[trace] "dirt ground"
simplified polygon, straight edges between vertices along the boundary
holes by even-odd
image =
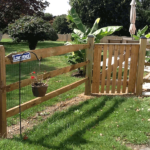
[[[70,100],[69,100],[62,102],[57,103],[57,104],[50,107],[46,107],[44,111],[42,111],[39,113],[38,113],[33,117],[29,118],[26,120],[22,120],[21,123],[22,129],[22,133],[23,133],[27,130],[29,130],[33,128],[33,126],[34,126],[40,123],[41,122],[42,122],[52,115],[53,113],[57,111],[61,111],[70,107],[70,106],[79,104],[79,102],[88,100],[89,99],[93,98],[93,96],[86,96],[83,94],[81,94],[76,97]],[[17,124],[7,127],[7,138],[13,138],[13,134],[14,135],[20,134],[20,125],[18,122]],[[41,116],[40,118],[39,120],[39,116]]]

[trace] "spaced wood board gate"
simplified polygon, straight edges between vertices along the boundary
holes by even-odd
[[[136,88],[138,73],[138,67],[139,67],[140,70],[140,66],[138,66],[139,57],[140,48],[140,44],[114,44],[110,44],[106,43],[108,44],[95,44],[94,53],[93,77],[92,88],[92,93],[106,93],[110,94],[115,93],[134,93],[136,92]],[[130,59],[130,63],[129,65],[129,61]],[[142,71],[141,69],[141,73],[142,75]]]

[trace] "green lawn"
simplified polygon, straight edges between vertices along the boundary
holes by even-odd
[[[31,130],[26,132],[28,139],[25,141],[17,137],[10,140],[8,139],[0,141],[0,150],[14,150],[16,149],[23,150],[31,149],[29,150],[49,150],[47,149],[56,150],[105,150],[127,150],[126,143],[141,144],[145,144],[150,142],[150,121],[148,121],[150,115],[150,111],[147,110],[150,108],[150,102],[148,98],[142,99],[122,97],[112,97],[104,96],[106,97],[94,98],[89,100],[81,103],[68,109],[61,112],[57,112],[52,116],[45,121],[40,124],[36,126]]]
[[[57,102],[67,100],[65,99],[70,99],[83,92],[84,92],[84,84],[77,88],[65,93],[39,105],[31,108],[27,110],[22,113],[22,118],[25,119],[29,117],[30,116],[34,116],[36,112],[41,111],[45,109],[45,107],[50,106],[57,103]],[[60,55],[62,56],[58,56],[46,58],[41,61],[41,71],[51,71],[56,69],[65,67],[70,65],[65,55]],[[80,80],[80,78],[75,78],[70,76],[74,71],[71,72],[67,73],[50,79],[47,93],[55,90],[72,83],[76,81]],[[31,61],[33,62],[29,62],[23,63],[21,65],[21,80],[25,79],[30,78],[30,73],[34,71],[38,72],[39,70],[39,62],[37,61]],[[3,40],[2,42],[4,45],[6,53],[6,55],[15,51],[19,52],[26,51],[28,50],[28,46],[27,43],[21,43],[17,44],[7,40]],[[7,85],[18,81],[19,77],[19,65],[17,64],[15,65],[7,65],[6,68],[6,79]],[[14,107],[19,104],[19,93],[18,95],[19,90],[13,90],[15,91],[8,92],[7,95],[7,109]],[[35,98],[32,93],[32,90],[30,85],[25,87],[21,88],[21,102],[23,103],[32,99]],[[45,41],[43,42],[39,42],[37,46],[37,49],[43,48],[60,46],[64,45],[64,42],[59,42]],[[8,118],[7,124],[10,125],[16,123],[18,119],[19,115],[19,114],[12,117]]]
[[[114,97],[105,96],[98,98],[94,98],[79,104],[61,112],[57,112],[52,116],[45,121],[36,126],[31,130],[25,132],[29,138],[25,141],[21,139],[17,136],[12,139],[5,139],[0,141],[0,150],[17,150],[15,149],[24,150],[28,149],[33,150],[45,150],[49,149],[56,150],[54,149],[67,150],[79,150],[83,149],[88,150],[109,150],[113,149],[120,150],[124,150],[128,149],[125,145],[126,143],[141,144],[146,144],[150,143],[150,121],[148,121],[150,114],[150,102],[149,98],[139,99],[136,97],[129,98],[127,97]],[[79,87],[58,96],[37,106],[31,108],[27,110],[22,113],[22,119],[26,119],[29,117],[34,116],[36,112],[41,111],[45,109],[45,107],[53,105],[61,101],[68,100],[84,92],[84,84],[79,86]],[[47,58],[42,60],[41,65],[41,71],[48,71],[63,67],[71,65],[67,61],[65,55],[60,55],[62,56],[58,56]],[[64,86],[72,83],[81,79],[72,77],[71,76],[72,72],[49,79],[51,80],[49,82],[48,92],[53,91]],[[28,47],[26,43],[21,43],[17,44],[10,42],[12,41],[4,40],[2,42],[5,48],[7,54],[16,51],[18,52],[23,51],[27,51]],[[37,61],[34,61],[21,64],[22,68],[21,73],[21,79],[25,79],[30,77],[29,73],[33,71],[38,71],[39,65]],[[19,76],[18,75],[19,70],[18,65],[7,65],[6,71],[6,75],[7,83],[8,84],[18,81]],[[18,90],[7,93],[7,109],[11,108],[19,104]],[[31,91],[31,86],[28,86],[21,89],[22,95],[21,99],[23,103],[30,100],[34,98]],[[60,46],[64,44],[64,42],[56,42],[47,41],[43,42],[39,42],[36,49],[49,47]],[[19,117],[19,114],[12,117],[8,118],[7,123],[9,126],[17,122]]]

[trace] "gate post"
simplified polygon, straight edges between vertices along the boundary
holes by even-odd
[[[139,52],[138,67],[137,78],[136,91],[136,95],[142,95],[142,90],[143,78],[144,70],[145,58],[146,48],[147,42],[147,38],[144,36],[143,35],[140,39],[140,48]]]
[[[86,77],[88,77],[88,79],[85,83],[85,95],[91,95],[91,87],[92,83],[91,85],[92,79],[92,70],[93,60],[94,46],[94,36],[93,35],[89,35],[88,38],[88,43],[90,46],[86,51],[86,61],[91,61],[87,64],[86,69]]]
[[[5,51],[3,46],[1,44],[0,46],[0,138],[6,138],[7,136],[7,125],[6,110],[6,91],[5,87],[6,85],[6,72],[5,57]]]

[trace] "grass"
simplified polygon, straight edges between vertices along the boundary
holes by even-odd
[[[92,150],[114,150],[128,150],[125,144],[127,143],[140,144],[146,144],[150,143],[149,130],[150,122],[148,121],[150,113],[148,110],[150,107],[150,102],[148,98],[143,99],[139,99],[135,97],[131,98],[124,97],[114,97],[104,96],[106,97],[94,98],[89,100],[81,103],[68,109],[61,112],[57,112],[52,116],[45,121],[40,124],[36,126],[31,130],[26,131],[28,138],[26,141],[23,140],[18,137],[11,139],[5,139],[0,142],[0,150],[18,149],[27,150],[25,149],[36,150],[49,150],[47,149],[56,150]]]
[[[37,112],[41,111],[45,109],[45,107],[53,105],[60,101],[64,101],[68,99],[70,99],[83,92],[84,92],[84,84],[77,88],[65,93],[39,105],[31,108],[23,112],[22,113],[22,119],[26,119],[30,116],[34,116],[36,112]],[[60,56],[58,56],[42,59],[40,67],[42,72],[43,71],[50,71],[70,65],[67,61],[67,59],[64,54]],[[71,75],[74,71],[67,73],[50,79],[47,93],[55,90],[72,83],[79,80],[79,78],[75,78],[71,77]],[[25,79],[30,78],[30,73],[34,71],[38,72],[39,68],[39,62],[35,61],[31,61],[33,62],[22,63],[21,66],[21,80]],[[28,50],[28,46],[27,43],[20,43],[18,44],[10,42],[7,40],[2,40],[3,44],[5,48],[6,54],[6,55],[15,51],[19,52],[26,51]],[[15,65],[7,65],[6,68],[6,77],[7,85],[18,81],[19,75],[19,65],[17,64]],[[15,90],[7,93],[7,109],[14,107],[19,104],[19,93],[18,95],[19,90]],[[22,88],[21,89],[21,102],[23,103],[35,98],[32,93],[31,86],[27,86]],[[37,46],[37,49],[43,48],[60,46],[64,45],[64,42],[59,42],[45,41],[43,42],[39,42]],[[15,123],[16,123],[19,117],[19,114],[14,116],[7,119],[7,123],[9,127],[11,125]]]
[[[11,150],[20,149],[24,150],[28,149],[33,150],[46,150],[50,149],[55,150],[79,150],[83,149],[88,150],[109,150],[113,149],[118,150],[127,150],[126,143],[141,144],[146,144],[150,143],[149,130],[150,122],[148,121],[150,113],[150,102],[148,98],[143,99],[139,99],[136,97],[130,98],[124,97],[114,97],[104,96],[99,98],[94,98],[79,104],[61,112],[57,112],[49,118],[46,121],[42,122],[42,116],[39,117],[40,124],[35,126],[32,130],[27,130],[26,132],[28,139],[24,141],[17,136],[12,139],[4,139],[0,141],[0,150]],[[45,109],[45,107],[53,105],[60,101],[68,100],[76,96],[84,91],[84,84],[79,87],[65,93],[39,105],[31,108],[27,110],[22,113],[22,119],[26,119],[34,115],[37,111],[41,111]],[[69,65],[65,56],[66,55],[62,55],[44,59],[41,63],[41,67],[42,71],[46,70],[47,71],[54,70]],[[80,79],[71,77],[71,72],[50,79],[49,84],[48,92],[49,92],[79,80]],[[2,42],[5,47],[6,53],[7,54],[15,51],[19,52],[28,50],[28,47],[26,43],[21,43],[17,44],[10,42],[12,41],[4,40]],[[8,65],[6,69],[6,74],[7,84],[9,84],[18,81],[18,65]],[[29,73],[37,69],[39,64],[35,60],[34,62],[22,63],[22,80],[30,77]],[[18,105],[19,100],[18,94],[18,90],[7,93],[7,109],[11,108]],[[31,86],[26,87],[22,88],[22,103],[30,100],[34,98],[31,91]],[[47,41],[43,42],[39,42],[36,49],[49,47],[60,46],[64,44],[64,42],[56,42]],[[15,115],[15,116],[8,118],[7,122],[9,126],[17,122],[19,115]]]
[[[53,105],[57,103],[58,102],[63,101],[67,99],[70,99],[83,92],[84,92],[84,84],[77,88],[67,92],[50,100],[23,112],[22,115],[22,119],[26,119],[30,116],[34,116],[36,112],[41,111],[45,109],[45,107]],[[44,59],[41,62],[41,71],[50,71],[70,65],[67,61],[65,55],[60,55],[62,56],[57,56]],[[79,80],[80,79],[71,77],[71,74],[75,71],[72,71],[72,72],[55,77],[51,79],[50,78],[48,90],[47,92],[50,92]],[[9,53],[16,52],[14,51],[20,52],[29,50],[27,43],[24,42],[20,43],[14,43],[9,39],[4,39],[1,41],[5,48],[6,54],[7,56]],[[29,62],[21,64],[21,78],[22,80],[28,78],[30,78],[30,74],[33,70],[37,72],[39,68],[39,63],[36,61],[31,61],[33,62]],[[19,65],[17,64],[15,65],[7,65],[6,68],[6,73],[7,85],[18,81],[19,75]],[[19,93],[18,95],[19,90],[15,90],[7,93],[7,109],[9,109],[18,105],[19,103]],[[32,93],[31,88],[31,86],[27,86],[20,89],[22,93],[21,96],[21,102],[23,103],[35,98]],[[37,49],[43,48],[60,46],[64,45],[64,42],[59,42],[46,41],[42,42],[38,42]],[[17,122],[18,118],[19,118],[19,114],[12,117],[8,118],[7,124],[9,126]]]

